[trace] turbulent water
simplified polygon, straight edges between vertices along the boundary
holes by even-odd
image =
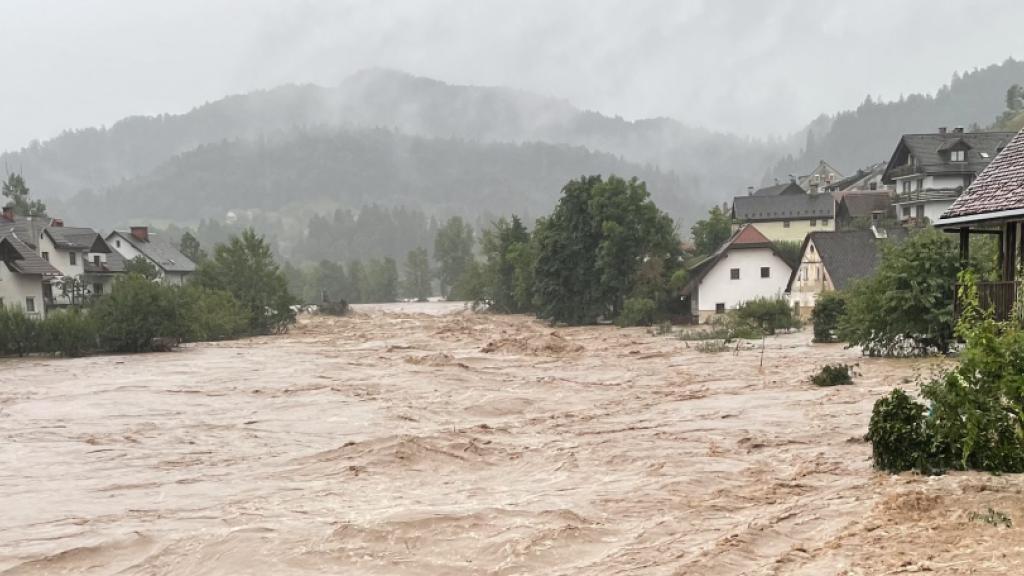
[[[434,304],[362,308],[349,318],[303,318],[290,335],[187,347],[173,354],[0,361],[0,574],[315,574],[434,575],[457,574],[890,574],[925,571],[946,574],[1024,573],[1024,479],[960,473],[937,478],[875,474],[863,436],[874,398],[938,369],[936,362],[859,359],[839,345],[811,345],[806,331],[719,353],[703,353],[675,338],[610,327],[554,329],[527,318],[480,315]],[[860,363],[856,385],[819,390],[806,382],[816,366],[836,360]],[[991,526],[972,515],[992,508],[1012,518],[1013,528]]]

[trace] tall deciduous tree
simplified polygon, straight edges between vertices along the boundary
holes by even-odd
[[[702,255],[710,255],[729,239],[732,233],[730,215],[723,207],[715,206],[710,210],[706,219],[700,220],[692,226],[691,230],[697,254]]]
[[[502,218],[496,221],[491,228],[484,232],[481,243],[486,264],[483,270],[485,299],[492,310],[504,313],[521,313],[529,310],[532,305],[532,253],[530,249],[530,234],[517,216],[513,216],[511,221]]]
[[[425,300],[430,296],[431,288],[431,281],[428,252],[425,248],[420,247],[409,252],[405,262],[403,287],[406,297],[418,300]]]
[[[456,285],[473,261],[472,251],[474,243],[474,236],[472,227],[459,216],[451,217],[438,231],[435,239],[434,258],[439,264],[438,272],[442,296],[451,297],[451,288]]]
[[[598,175],[570,181],[563,189],[563,195],[551,216],[539,222],[535,231],[537,255],[534,286],[539,316],[553,321],[574,324],[591,323],[602,317],[614,319],[621,311],[625,301],[635,290],[640,271],[649,260],[658,259],[663,265],[655,271],[662,278],[661,285],[668,286],[668,279],[677,268],[680,253],[679,242],[672,220],[651,201],[645,185],[635,179],[628,181],[611,175],[606,182]]]
[[[3,182],[2,189],[3,196],[9,199],[7,206],[11,207],[17,216],[34,216],[46,214],[46,206],[41,200],[30,200],[29,195],[30,191],[21,175],[13,172],[8,175],[7,180]]]
[[[207,254],[202,248],[198,240],[191,232],[187,231],[181,236],[179,244],[181,252],[193,262],[198,264],[206,260]]]
[[[195,280],[200,286],[211,289],[228,291],[249,314],[252,332],[263,334],[281,331],[294,321],[294,314],[290,307],[295,302],[287,287],[287,281],[274,260],[270,247],[265,240],[251,229],[246,229],[238,236],[232,237],[228,243],[217,246],[213,257],[198,267]]]

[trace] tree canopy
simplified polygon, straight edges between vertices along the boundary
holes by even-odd
[[[729,239],[732,233],[730,215],[726,208],[716,205],[708,212],[708,217],[695,223],[691,229],[691,233],[693,237],[696,253],[702,256],[710,255]]]
[[[32,200],[29,198],[30,190],[26,184],[22,175],[13,172],[8,174],[7,180],[2,183],[2,192],[3,196],[9,199],[6,206],[11,207],[16,215],[21,216],[36,216],[46,214],[46,204],[39,200]]]

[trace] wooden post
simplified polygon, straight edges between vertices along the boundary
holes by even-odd
[[[1005,267],[1003,276],[1005,281],[1014,281],[1015,277],[1017,262],[1016,252],[1017,246],[1017,227],[1016,223],[1009,223],[1005,225],[1006,243]]]
[[[967,268],[969,261],[969,228],[959,228],[960,252],[960,266],[962,270]]]

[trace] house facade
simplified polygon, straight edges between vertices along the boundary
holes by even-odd
[[[843,175],[824,160],[820,160],[818,164],[809,174],[799,177],[796,183],[809,194],[813,194],[824,193],[828,187],[843,179]]]
[[[971,236],[977,234],[998,235],[1001,281],[978,283],[978,294],[981,305],[992,309],[996,318],[1001,320],[1009,318],[1021,290],[1021,280],[1018,276],[1018,270],[1024,262],[1024,129],[1013,137],[971,184],[940,217],[934,224],[941,230],[959,234],[961,263],[965,267],[969,259]]]
[[[824,193],[812,194],[804,194],[791,193],[775,195],[755,195],[735,197],[731,216],[738,227],[743,224],[754,224],[759,232],[772,241],[802,242],[808,233],[823,230],[830,231],[835,229],[835,215],[836,203],[832,195]]]
[[[755,226],[747,224],[740,227],[726,243],[713,254],[691,268],[691,279],[679,294],[682,300],[689,303],[690,316],[697,322],[705,323],[746,301],[761,297],[783,297],[786,284],[792,269],[776,252],[770,239],[760,232]]]
[[[94,229],[85,227],[65,227],[62,221],[54,219],[40,234],[35,248],[38,254],[60,272],[61,277],[45,286],[47,305],[62,306],[78,304],[81,299],[106,294],[112,290],[114,278],[123,271],[120,259],[111,259],[112,251],[103,239]]]
[[[941,127],[936,134],[905,134],[900,140],[890,159],[882,181],[895,187],[896,217],[902,222],[936,222],[1003,148],[1014,135],[1006,132],[966,132],[961,128],[950,130]]]
[[[46,313],[44,287],[53,279],[59,277],[60,272],[36,254],[34,250],[10,232],[0,234],[0,306],[5,307],[19,308],[32,318],[43,319]]]
[[[106,238],[106,244],[126,262],[140,256],[155,266],[161,281],[173,285],[183,285],[195,270],[195,264],[188,258],[168,239],[161,235],[150,233],[148,227],[142,226],[133,226],[127,231],[113,231]]]

